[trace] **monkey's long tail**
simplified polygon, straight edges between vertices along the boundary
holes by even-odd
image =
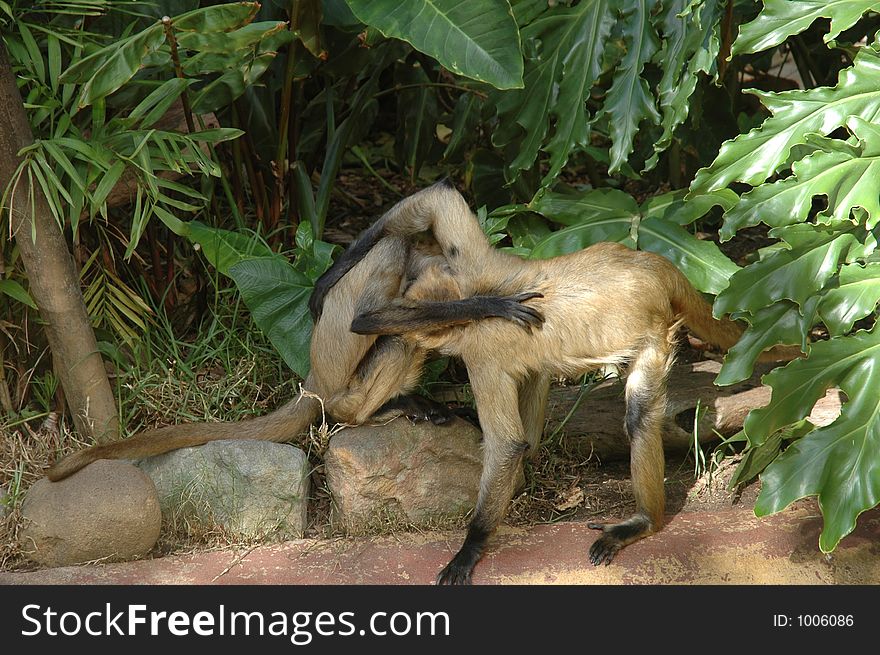
[[[743,325],[727,318],[717,319],[712,315],[712,308],[690,284],[684,276],[676,270],[678,275],[674,277],[674,287],[671,291],[673,310],[683,318],[686,325],[702,340],[715,345],[727,351],[737,343],[745,329]],[[757,361],[789,361],[804,355],[799,346],[774,346],[760,355]]]
[[[164,453],[181,448],[201,445],[215,440],[247,439],[280,442],[288,441],[307,429],[321,414],[321,401],[315,397],[302,393],[273,412],[264,416],[237,422],[199,423],[177,425],[139,433],[127,439],[108,444],[98,445],[76,452],[55,463],[46,473],[50,480],[57,481],[65,478],[98,459],[138,459]],[[310,379],[304,383],[308,388]]]

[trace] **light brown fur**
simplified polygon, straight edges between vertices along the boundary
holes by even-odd
[[[527,332],[511,321],[492,319],[427,330],[421,321],[429,306],[409,299],[394,299],[384,307],[357,315],[352,329],[367,334],[401,334],[427,348],[462,358],[467,367],[484,435],[484,467],[478,503],[463,547],[439,576],[439,583],[467,583],[490,535],[502,519],[513,491],[515,472],[525,451],[537,443],[542,426],[550,375],[575,376],[605,364],[628,365],[626,431],[632,442],[631,467],[637,513],[619,524],[593,526],[605,532],[591,549],[593,563],[608,563],[620,548],[661,528],[664,521],[663,456],[661,430],[667,374],[674,358],[675,333],[683,322],[701,339],[726,349],[736,343],[743,330],[734,321],[714,319],[709,305],[674,266],[658,254],[631,250],[617,243],[600,243],[574,253],[546,260],[526,260],[492,248],[462,196],[447,184],[437,184],[404,200],[372,230],[372,238],[407,237],[427,231],[435,238],[463,298],[537,293],[543,296],[525,302],[544,316],[543,328]]]
[[[427,351],[414,340],[384,341],[380,352],[375,351],[377,336],[353,334],[349,329],[354,315],[386,304],[406,291],[408,298],[451,299],[458,297],[457,287],[449,277],[429,273],[442,270],[442,263],[436,254],[436,244],[426,244],[414,251],[402,238],[387,238],[375,248],[326,295],[324,309],[314,328],[310,348],[311,372],[303,384],[304,392],[268,415],[244,421],[184,424],[141,432],[128,439],[79,451],[59,461],[47,471],[47,477],[54,481],[65,478],[97,459],[138,459],[217,440],[250,439],[283,442],[292,440],[311,425],[324,412],[340,423],[355,425],[374,420],[387,421],[395,412],[373,415],[389,400],[412,391],[417,385]],[[417,285],[411,284],[411,278],[420,276],[424,279]]]

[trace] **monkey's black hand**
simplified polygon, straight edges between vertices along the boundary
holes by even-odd
[[[534,328],[540,328],[545,320],[543,313],[535,308],[522,303],[535,298],[542,298],[543,294],[532,292],[528,292],[510,296],[491,298],[496,305],[495,309],[495,316],[509,320],[530,331]]]

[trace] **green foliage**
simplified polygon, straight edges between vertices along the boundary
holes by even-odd
[[[729,279],[739,268],[710,241],[698,240],[683,228],[701,217],[716,204],[728,209],[735,201],[736,195],[727,190],[714,194],[701,196],[698,201],[684,203],[684,191],[672,192],[651,198],[640,206],[626,193],[612,189],[600,189],[578,194],[542,193],[527,208],[565,226],[537,243],[531,250],[530,258],[547,258],[576,251],[601,241],[614,241],[662,255],[677,265],[698,290],[716,294],[726,287]]]
[[[880,90],[876,83],[880,62],[880,53],[875,46],[860,48],[853,66],[842,71],[837,86],[777,93],[752,91],[773,115],[758,127],[723,144],[717,157],[710,166],[699,171],[690,189],[694,194],[719,189],[737,181],[756,186],[791,163],[792,149],[797,145],[807,143],[806,136],[812,134],[828,135],[836,129],[845,126],[850,116],[857,116],[869,122],[876,122],[880,117]]]
[[[880,3],[875,0],[765,0],[763,11],[752,21],[742,26],[732,49],[732,54],[754,53],[769,49],[782,43],[788,38],[804,31],[819,18],[831,18],[830,29],[824,36],[825,43],[833,41],[844,31],[852,27],[868,10],[877,11],[880,7]]]
[[[417,49],[434,57],[439,63],[452,72],[485,82],[501,89],[521,87],[523,65],[517,28],[506,0],[471,0],[467,3],[456,0],[412,0],[402,3],[397,0],[346,0],[354,15],[363,22],[376,28],[385,35],[407,41]]]
[[[592,130],[602,127],[611,140],[609,172],[622,171],[633,149],[636,132],[645,122],[663,127],[663,136],[655,143],[656,153],[671,145],[673,131],[687,116],[686,102],[694,90],[699,73],[714,75],[722,0],[658,3],[653,0],[586,0],[567,6],[522,0],[512,4],[520,25],[525,55],[524,88],[497,95],[496,104],[499,121],[492,142],[510,154],[506,174],[511,181],[533,166],[541,149],[550,154],[549,167],[541,186],[550,186],[573,153],[590,147]],[[645,71],[649,64],[664,71],[659,85]],[[656,155],[645,164],[650,169],[658,162]]]
[[[759,353],[774,344],[798,345],[807,355],[764,377],[773,390],[769,404],[748,414],[743,430],[751,447],[737,476],[742,481],[762,471],[763,486],[755,511],[761,515],[779,511],[801,497],[818,496],[825,523],[819,546],[828,553],[854,528],[857,516],[880,502],[880,477],[877,460],[880,407],[872,378],[879,365],[877,328],[852,332],[858,321],[874,322],[880,291],[877,262],[877,226],[880,213],[876,160],[880,154],[880,42],[869,36],[867,45],[855,47],[851,65],[840,72],[837,85],[773,93],[753,91],[772,115],[757,127],[723,144],[714,162],[697,173],[688,196],[693,199],[740,181],[751,186],[725,214],[721,237],[728,240],[743,228],[763,223],[779,244],[761,251],[759,259],[732,275],[729,286],[718,295],[714,309],[717,315],[730,313],[750,323],[745,335],[729,353],[717,381],[725,385],[747,378]],[[877,2],[783,2],[769,0],[757,18],[742,27],[732,52],[750,53],[775,46],[803,32],[819,17],[832,19],[823,40],[831,49],[844,30],[855,30],[864,12],[877,9]],[[815,429],[805,420],[817,400],[836,387],[847,396],[840,416],[829,425]],[[810,343],[817,326],[831,338]]]

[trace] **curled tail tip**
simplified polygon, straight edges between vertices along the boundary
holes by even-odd
[[[55,482],[60,481],[74,474],[96,459],[93,457],[84,457],[82,452],[69,455],[56,462],[45,471],[45,475],[50,481]]]

